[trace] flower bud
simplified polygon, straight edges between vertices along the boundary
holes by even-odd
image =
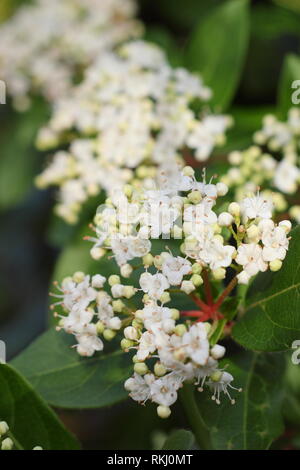
[[[157,408],[157,413],[159,417],[163,419],[167,419],[171,414],[171,409],[169,407],[160,405]]]
[[[74,273],[73,277],[73,281],[77,283],[81,283],[84,279],[85,278],[85,274],[83,272],[77,271],[79,272]]]
[[[101,335],[101,333],[102,335],[105,329],[105,326],[103,322],[99,321],[96,324],[97,334]]]
[[[134,314],[135,318],[139,320],[143,321],[144,315],[144,314],[143,310],[137,310]]]
[[[8,422],[2,421],[0,423],[0,437],[7,433],[9,431],[9,427],[7,423]]]
[[[247,230],[246,232],[249,239],[249,240],[253,240],[255,241],[260,235],[260,230],[258,226],[254,224],[252,224]]]
[[[123,296],[128,299],[129,299],[134,296],[136,292],[136,288],[135,288],[132,286],[124,286],[123,289]]]
[[[131,197],[133,192],[133,187],[131,185],[127,184],[126,184],[123,189],[124,194],[128,197]]]
[[[171,298],[169,292],[164,292],[160,298],[161,299],[159,299],[162,304],[165,304],[171,301]]]
[[[115,298],[122,297],[123,295],[123,291],[125,286],[121,285],[123,284],[114,284],[111,289],[112,296]]]
[[[134,363],[134,370],[137,374],[141,375],[145,375],[148,371],[148,367],[147,366],[144,362]]]
[[[234,217],[239,217],[240,215],[240,205],[238,203],[234,202],[230,204],[228,208],[228,212]]]
[[[94,260],[98,260],[100,259],[104,256],[106,252],[105,249],[104,249],[100,247],[94,247],[90,250],[90,254],[91,256]]]
[[[110,329],[105,329],[103,333],[103,336],[105,340],[110,341],[116,336],[116,332]]]
[[[129,326],[124,329],[124,334],[125,338],[132,340],[137,340],[139,336],[139,334],[137,330],[133,327],[131,326]]]
[[[32,449],[35,451],[39,451],[44,449],[40,446],[36,446]]]
[[[279,225],[281,227],[287,232],[285,233],[289,233],[292,227],[292,225],[290,221],[288,220],[284,220],[280,222]]]
[[[177,309],[173,309],[175,308],[171,309],[172,319],[176,321],[180,318],[180,311]]]
[[[226,274],[226,269],[222,268],[218,268],[218,269],[212,271],[212,274],[215,280],[223,280],[225,278]]]
[[[191,280],[195,287],[197,287],[203,284],[203,280],[201,276],[198,274],[193,274],[193,277],[192,275]]]
[[[108,323],[109,323],[109,327],[113,330],[119,330],[121,328],[122,324],[122,323],[119,317],[116,316],[116,317],[111,318]]]
[[[123,300],[117,299],[119,300],[114,300],[112,301],[112,305],[114,312],[119,313],[121,313],[122,312],[124,307],[125,307],[125,304],[121,301]]]
[[[152,265],[154,261],[154,260],[153,256],[149,253],[142,258],[143,264],[146,267],[152,266]]]
[[[12,449],[14,445],[13,441],[11,440],[13,439],[7,438],[3,440],[1,446],[1,450],[12,450]]]
[[[120,284],[121,282],[120,277],[117,275],[111,275],[110,277],[109,275],[108,282],[111,287],[117,284]]]
[[[202,199],[201,193],[199,191],[195,190],[196,191],[191,191],[188,195],[188,200],[192,202],[194,204],[199,204]]]
[[[219,182],[218,184],[217,182],[216,189],[217,187],[217,192],[218,196],[225,196],[227,194],[228,190],[228,186],[223,182]]]
[[[202,268],[201,264],[197,263],[194,263],[192,266],[192,273],[195,274],[200,274],[202,272]]]
[[[121,349],[125,351],[129,350],[130,348],[134,346],[134,342],[128,339],[124,338],[121,341],[120,346],[121,344]]]
[[[194,170],[191,166],[185,166],[182,171],[183,175],[186,176],[190,176],[190,177],[194,176],[195,171]]]
[[[282,261],[278,259],[271,261],[270,264],[270,270],[274,272],[275,272],[280,270],[282,266]]]
[[[185,325],[183,324],[179,324],[175,327],[174,332],[176,335],[181,337],[182,336],[187,332],[187,329]]]
[[[222,227],[227,227],[231,225],[232,225],[233,221],[234,220],[232,215],[228,212],[223,212],[219,215],[218,220],[218,224]]]
[[[213,346],[211,350],[211,356],[216,360],[221,359],[224,355],[226,351],[225,347],[224,347],[221,345],[216,344],[216,345]]]
[[[165,375],[167,371],[164,365],[159,362],[157,362],[154,367],[154,372],[156,376],[160,377]]]
[[[131,265],[127,263],[128,264],[126,264],[122,266],[121,265],[120,271],[121,275],[125,278],[129,278],[132,273],[133,269]]]

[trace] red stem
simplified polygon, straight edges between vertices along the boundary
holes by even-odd
[[[194,294],[190,294],[190,296],[197,306],[199,306],[203,311],[208,313],[211,312],[211,308],[206,304],[199,298]]]
[[[235,287],[237,283],[237,277],[234,277],[223,292],[220,296],[214,306],[217,311],[218,309],[222,304],[225,299],[231,292]]]
[[[210,284],[207,271],[204,268],[203,273],[204,289],[206,298],[208,305],[213,306],[214,302],[213,303],[213,298]]]

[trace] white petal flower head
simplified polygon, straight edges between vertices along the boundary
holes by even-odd
[[[267,200],[259,195],[254,196],[246,198],[242,201],[241,206],[241,211],[243,216],[249,219],[254,219],[259,218],[266,219],[270,219],[272,216],[273,205],[271,201]]]
[[[154,275],[147,273],[143,273],[140,278],[140,285],[143,291],[148,294],[151,298],[155,299],[159,299],[167,288],[171,287],[166,277],[162,274],[158,273]]]
[[[202,323],[197,323],[190,327],[190,328],[183,336],[182,341],[186,352],[195,363],[199,365],[205,365],[209,357],[209,342],[207,336],[207,331],[205,325]]]
[[[241,389],[238,389],[232,386],[231,383],[234,379],[232,375],[229,373],[225,371],[221,372],[220,370],[220,375],[219,380],[216,381],[212,380],[208,381],[208,384],[212,391],[213,391],[212,400],[215,400],[217,404],[220,404],[220,395],[222,392],[226,395],[227,395],[231,403],[234,404],[235,400],[231,398],[228,388],[230,388],[234,390],[241,391]]]
[[[165,257],[162,267],[162,273],[167,279],[170,285],[180,285],[182,281],[184,276],[191,272],[191,263],[187,260],[181,257],[173,257],[171,254]]]
[[[92,276],[92,287],[95,288],[102,288],[105,282],[106,282],[106,278],[103,276],[99,274]]]
[[[124,385],[125,389],[130,392],[130,397],[134,400],[138,402],[144,402],[150,398],[150,385],[156,378],[151,374],[147,374],[143,377],[135,373],[133,377],[129,378]]]
[[[262,237],[262,241],[264,245],[263,251],[262,255],[264,260],[269,262],[273,261],[277,259],[282,260],[285,258],[287,250],[289,245],[289,241],[286,235],[286,232],[283,227],[275,227],[272,232],[270,232]]]
[[[179,386],[178,380],[170,374],[157,380],[151,384],[151,400],[160,405],[169,407],[175,403],[177,399],[177,390]]]
[[[142,335],[139,341],[139,344],[137,352],[137,357],[139,361],[143,361],[151,354],[155,352],[156,348],[155,342],[155,338],[153,334],[147,331],[142,334]]]
[[[262,252],[262,248],[258,245],[254,243],[248,244],[242,244],[238,249],[238,253],[236,259],[237,264],[242,265],[244,270],[250,277],[256,275],[259,271],[263,272],[267,270],[267,265],[263,259]]]

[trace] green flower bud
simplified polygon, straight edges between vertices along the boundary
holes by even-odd
[[[159,362],[157,362],[154,367],[154,372],[156,376],[161,377],[165,375],[167,371],[164,365]]]
[[[110,341],[116,336],[116,332],[110,329],[105,329],[103,333],[103,338],[104,336],[105,340]]]
[[[182,336],[187,332],[187,329],[185,325],[183,324],[179,324],[175,327],[174,332],[176,335],[181,337]]]
[[[202,271],[202,266],[198,263],[194,263],[192,266],[192,273],[195,274],[200,274]]]
[[[108,282],[110,286],[112,286],[116,284],[120,284],[121,282],[120,277],[117,275],[112,275],[108,278]]]
[[[201,276],[198,274],[194,274],[191,278],[192,283],[197,287],[203,284],[203,280]]]
[[[165,406],[159,405],[157,408],[157,413],[159,417],[163,419],[167,419],[171,414],[171,410],[170,408]]]
[[[148,371],[148,366],[143,362],[138,362],[140,363],[135,363],[134,367],[134,371],[138,374],[141,375],[145,375]]]

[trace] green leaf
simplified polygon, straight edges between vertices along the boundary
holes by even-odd
[[[44,121],[48,112],[48,109],[44,102],[35,101],[29,111],[23,114],[5,116],[9,121],[9,125],[4,121],[5,132],[2,131],[0,157],[0,208],[5,209],[21,202],[33,185],[33,180],[35,175],[42,166],[43,162],[43,158],[34,147],[34,141],[37,131]]]
[[[167,439],[162,449],[163,450],[188,450],[192,449],[194,444],[195,440],[193,433],[189,431],[185,430],[177,430],[172,433]]]
[[[260,351],[278,351],[290,349],[293,341],[300,338],[300,226],[297,226],[291,233],[291,240],[289,249],[286,258],[280,271],[276,273],[260,273],[255,279],[248,292],[244,313],[242,319],[233,327],[233,338],[243,346],[249,349]]]
[[[10,432],[9,436],[14,440],[16,448],[29,450],[38,445],[48,450],[55,450],[78,449],[79,445],[75,438],[65,429],[53,411],[47,405],[36,393],[32,388],[30,384],[22,377],[9,365],[0,365],[0,420],[6,421],[10,428]]]
[[[211,102],[217,109],[226,109],[232,100],[236,91],[242,71],[247,49],[249,38],[249,12],[247,0],[230,0],[215,8],[204,17],[194,31],[187,48],[187,64],[192,70],[201,74],[205,82],[213,91],[213,96]]]
[[[282,381],[285,365],[284,357],[277,354],[263,354],[244,352],[231,359],[223,361],[223,365],[228,364],[228,370],[234,377],[234,386],[243,388],[241,394],[233,390],[229,390],[236,402],[233,406],[226,396],[222,395],[221,404],[217,405],[206,393],[198,394],[198,405],[204,421],[211,431],[211,438],[213,449],[234,450],[261,450],[269,448],[272,442],[282,433],[283,427],[281,412],[281,406],[283,398]]]
[[[40,337],[13,361],[12,365],[26,377],[36,391],[52,406],[71,409],[80,408],[99,408],[112,405],[127,398],[128,394],[124,388],[124,382],[132,373],[132,364],[128,355],[121,351],[110,353],[102,352],[90,358],[82,358],[71,347],[74,343],[74,338],[70,335],[50,329]]]
[[[300,57],[294,54],[290,54],[286,56],[283,66],[279,82],[278,97],[278,110],[282,118],[286,120],[286,115],[288,111],[293,105],[292,100],[292,96],[297,90],[292,87],[293,82],[300,79]],[[299,90],[300,81],[297,87]],[[299,92],[296,97],[299,99]]]

